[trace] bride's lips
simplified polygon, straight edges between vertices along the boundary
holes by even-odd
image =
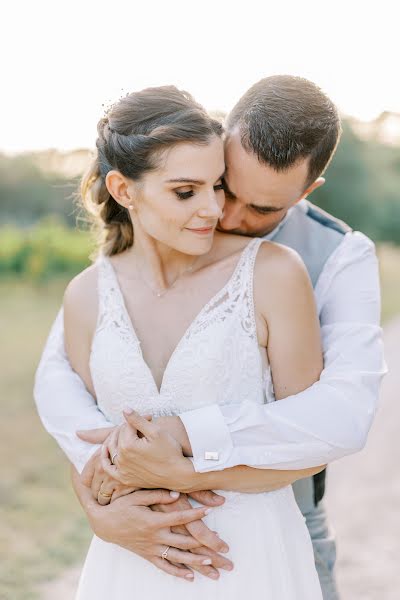
[[[195,228],[186,228],[187,230],[192,232],[196,234],[202,235],[206,235],[214,231],[215,227],[216,226],[209,226],[211,227]]]

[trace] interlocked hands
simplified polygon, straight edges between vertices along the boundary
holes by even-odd
[[[125,415],[126,423],[118,427],[78,433],[79,437],[93,443],[102,443],[101,449],[96,451],[86,466],[79,481],[75,481],[75,488],[81,486],[78,495],[90,493],[97,502],[91,504],[89,519],[96,534],[101,538],[124,547],[140,555],[171,575],[193,581],[195,571],[213,579],[219,579],[219,569],[232,570],[233,563],[220,553],[228,553],[229,547],[202,520],[212,508],[223,504],[224,498],[210,491],[192,492],[191,497],[205,506],[193,509],[186,495],[162,489],[150,490],[140,489],[161,486],[176,487],[172,484],[181,482],[182,474],[193,469],[191,463],[183,457],[180,444],[169,434],[148,418],[144,418],[133,412]],[[127,507],[141,513],[128,523],[126,519]],[[161,558],[162,554],[169,546],[168,559]],[[98,518],[99,504],[108,506],[101,506],[101,519]],[[115,465],[110,461],[113,456]]]

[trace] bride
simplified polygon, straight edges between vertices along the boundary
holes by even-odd
[[[319,327],[311,286],[303,264],[294,252],[273,243],[215,231],[224,206],[224,157],[221,124],[211,118],[189,95],[169,85],[130,94],[114,105],[98,124],[97,157],[82,182],[82,200],[101,226],[100,252],[94,264],[71,281],[64,296],[65,345],[69,360],[109,420],[116,426],[102,447],[103,477],[95,476],[90,484],[100,502],[106,503],[140,488],[158,488],[157,473],[172,464],[171,489],[224,489],[225,504],[212,509],[194,508],[187,519],[201,518],[229,544],[229,556],[236,566],[216,581],[192,573],[186,578],[193,581],[189,593],[185,580],[172,577],[138,555],[94,536],[85,563],[78,591],[77,600],[125,600],[141,595],[148,598],[204,600],[265,597],[274,600],[316,600],[322,598],[309,534],[290,486],[265,493],[264,470],[242,467],[208,473],[198,481],[189,460],[187,474],[177,473],[183,446],[160,426],[165,417],[213,403],[265,403],[297,393],[317,381],[322,367]],[[179,549],[160,546],[160,560],[174,567]],[[210,564],[209,556],[193,553],[194,564]]]

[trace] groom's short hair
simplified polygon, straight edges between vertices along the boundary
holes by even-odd
[[[322,91],[318,86],[304,78],[285,75],[277,75],[262,79],[251,87],[238,102],[227,117],[227,133],[238,127],[243,147],[248,151],[256,154],[260,162],[267,164],[279,172],[289,168],[302,158],[309,158],[309,170],[306,186],[310,184],[325,171],[333,155],[340,137],[341,131],[340,117],[334,104]]]

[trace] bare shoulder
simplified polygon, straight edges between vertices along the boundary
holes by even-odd
[[[243,250],[248,245],[252,238],[245,236],[217,231],[215,235],[213,247],[213,254],[216,261],[235,255]]]
[[[312,285],[306,268],[303,261],[297,252],[290,248],[273,242],[265,241],[260,246],[255,264],[254,277],[254,292],[257,305],[263,307],[283,301],[287,304],[295,303],[298,299],[300,295],[310,296],[312,292]]]
[[[308,278],[308,274],[303,261],[298,253],[294,250],[286,246],[274,242],[264,241],[259,248],[255,265],[255,279],[271,276],[277,277],[281,280],[290,279],[297,276],[301,278],[305,276]]]
[[[97,307],[98,303],[97,294],[97,282],[98,274],[97,265],[94,264],[89,267],[80,273],[69,282],[64,294],[64,319],[66,325],[76,325],[83,326],[89,330],[94,327],[97,317]]]

